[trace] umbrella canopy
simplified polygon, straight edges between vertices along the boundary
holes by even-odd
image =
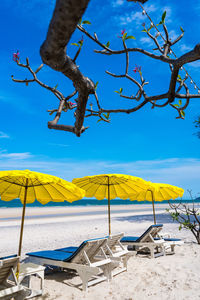
[[[26,200],[26,203],[33,203],[37,199],[40,203],[45,204],[49,202],[49,201],[60,202],[66,201],[71,202],[80,199],[84,197],[84,191],[79,188],[70,182],[68,182],[58,177],[37,172],[26,170],[14,170],[12,171],[0,171],[0,192],[1,200],[5,201],[9,201],[14,199],[19,198],[22,203]],[[26,199],[25,197],[25,191],[26,193]]]
[[[154,205],[154,201],[159,201],[175,199],[179,197],[182,197],[184,192],[184,189],[172,185],[161,183],[157,183],[147,182],[148,186],[146,190],[141,190],[140,192],[133,196],[130,196],[130,200],[144,201],[142,200],[152,201],[154,218],[154,222],[156,225],[155,209]]]
[[[145,181],[141,178],[128,175],[118,174],[101,174],[103,175],[88,176],[81,178],[75,178],[72,182],[77,185],[81,188],[85,190],[86,194],[84,195],[87,197],[94,197],[99,200],[108,199],[108,217],[109,231],[109,235],[111,234],[110,215],[110,200],[117,198],[124,199],[129,199],[131,195],[136,195],[143,191],[147,190],[147,185]]]
[[[23,210],[22,215],[20,237],[18,253],[19,257],[21,254],[22,242],[24,222],[25,210],[27,203],[33,203],[37,199],[40,203],[45,204],[50,201],[59,202],[67,201],[72,202],[79,199],[83,198],[85,194],[83,190],[73,184],[62,179],[58,177],[41,173],[31,171],[27,170],[15,170],[11,171],[0,171],[0,192],[1,200],[5,201],[9,201],[18,198],[23,204]]]

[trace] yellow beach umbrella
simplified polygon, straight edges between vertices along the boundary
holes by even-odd
[[[157,183],[147,182],[148,185],[146,190],[142,190],[135,195],[131,195],[130,198],[130,200],[144,201],[144,200],[151,201],[153,206],[154,224],[156,224],[155,208],[154,203],[156,201],[161,201],[175,199],[183,196],[184,191],[183,189],[172,185],[161,183]]]
[[[45,204],[51,201],[58,202],[62,202],[66,201],[71,202],[75,201],[84,197],[85,193],[82,189],[78,188],[77,186],[58,177],[41,173],[31,171],[27,170],[14,170],[12,171],[0,171],[0,192],[1,200],[5,201],[9,201],[18,198],[23,205],[22,217],[21,222],[20,238],[19,243],[18,256],[22,255],[21,254],[22,242],[24,222],[25,210],[27,203],[32,203],[36,200],[43,204]]]
[[[86,191],[85,197],[94,197],[99,200],[108,199],[108,216],[109,232],[109,236],[111,233],[110,209],[110,200],[117,198],[124,199],[129,199],[131,195],[135,195],[141,192],[146,190],[147,188],[146,182],[141,178],[128,175],[116,174],[101,174],[103,175],[88,176],[81,178],[75,178],[72,182],[77,185],[81,188]]]

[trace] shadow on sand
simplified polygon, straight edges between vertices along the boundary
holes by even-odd
[[[146,215],[131,216],[119,217],[115,218],[115,220],[120,221],[127,221],[131,223],[135,222],[133,223],[139,222],[137,223],[145,222],[145,221],[154,223],[153,215],[148,214]],[[174,222],[171,216],[165,213],[160,213],[162,214],[157,213],[159,214],[156,214],[156,222],[157,224],[170,223],[174,223]]]

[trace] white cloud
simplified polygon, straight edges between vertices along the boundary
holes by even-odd
[[[173,41],[180,35],[176,33],[175,30],[170,30],[169,33],[169,38]]]
[[[4,159],[15,160],[22,160],[31,158],[32,156],[29,152],[19,153],[4,153],[7,151],[3,150],[5,151],[1,151],[0,156],[0,160],[2,159],[6,160]]]
[[[10,155],[6,157],[3,153],[4,159],[0,160],[0,170],[19,169],[30,169],[34,171],[47,173],[58,176],[62,178],[70,181],[74,178],[89,175],[108,173],[115,173],[128,174],[140,177],[146,180],[157,182],[161,182],[179,186],[186,190],[191,188],[195,196],[200,190],[199,181],[200,183],[200,159],[196,158],[172,158],[156,160],[146,160],[126,162],[108,161],[98,161],[94,160],[82,161],[74,161],[65,159],[53,161],[49,158],[40,159],[40,157],[32,156],[28,153],[17,154],[22,158],[19,161],[13,152],[13,157]],[[186,193],[184,197],[188,197]]]
[[[7,134],[1,131],[0,132],[0,138],[9,138],[11,137]]]
[[[153,46],[154,44],[152,40],[148,37],[141,37],[140,40],[141,43],[144,44],[148,45],[149,46]]]
[[[125,3],[125,0],[114,0],[112,3],[112,7],[116,7],[121,6]]]
[[[181,52],[183,52],[184,53],[192,50],[192,47],[188,45],[184,44],[180,45],[180,48],[179,48]]]
[[[144,6],[144,8],[148,14],[156,11],[157,9],[158,11],[158,6],[156,6],[152,4],[146,3]]]
[[[137,25],[141,24],[145,19],[147,17],[141,13],[143,12],[134,12],[133,10],[133,12],[129,14],[124,14],[126,15],[119,18],[121,26],[122,25],[127,25],[133,22],[134,20]]]

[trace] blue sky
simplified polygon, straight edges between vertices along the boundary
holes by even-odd
[[[1,72],[0,77],[0,102],[1,110],[0,133],[0,169],[29,169],[56,175],[68,180],[78,177],[102,173],[123,173],[141,177],[156,182],[162,182],[177,185],[186,189],[192,189],[195,196],[200,192],[200,141],[194,134],[196,130],[193,123],[200,110],[200,100],[193,100],[187,109],[185,120],[176,120],[176,112],[171,108],[156,109],[152,110],[150,106],[146,106],[138,112],[128,115],[117,114],[111,116],[111,124],[97,123],[97,118],[89,118],[85,120],[85,125],[91,127],[79,138],[72,134],[48,129],[47,122],[53,118],[45,111],[57,107],[58,103],[56,98],[48,92],[35,84],[25,85],[12,82],[11,75],[20,79],[28,77],[27,73],[16,65],[12,59],[12,53],[19,49],[21,62],[25,62],[25,57],[29,57],[31,66],[35,69],[41,64],[39,49],[45,37],[55,1],[39,0],[27,1],[23,0],[1,0],[0,18],[1,22],[0,31],[2,42],[0,53]],[[107,0],[103,1],[92,0],[83,19],[90,20],[92,25],[86,27],[91,33],[96,32],[100,40],[105,43],[109,40],[113,49],[122,49],[121,40],[117,37],[123,28],[137,39],[126,41],[129,47],[136,46],[151,50],[153,46],[151,42],[142,31],[142,22],[148,23],[146,18],[137,4],[120,0]],[[105,74],[105,69],[119,74],[124,68],[124,56],[106,57],[92,52],[99,47],[84,37],[84,44],[83,49],[77,62],[80,66],[81,71],[95,82],[99,80],[98,93],[103,108],[120,107],[131,107],[131,102],[121,99],[114,91],[122,87],[127,94],[132,94],[136,91],[130,83],[122,79],[115,79]],[[179,56],[193,48],[198,42],[200,9],[195,0],[189,1],[183,0],[181,5],[176,1],[165,1],[165,7],[161,6],[162,0],[149,0],[145,6],[155,23],[159,23],[163,10],[167,11],[166,21],[171,35],[174,39],[180,32],[180,25],[185,29],[185,36],[174,50]],[[130,75],[137,77],[133,70],[136,64],[142,67],[143,75],[150,83],[146,90],[151,94],[166,92],[169,81],[169,73],[168,66],[161,62],[155,62],[149,58],[137,54],[130,57]],[[58,87],[66,96],[73,91],[72,83],[62,75],[45,66],[38,76],[44,83],[54,86],[58,83]],[[200,86],[200,61],[185,66],[193,78]],[[73,124],[72,113],[62,115],[60,123]],[[83,35],[76,30],[72,38],[72,42],[78,41]],[[75,46],[68,46],[68,53],[74,57]],[[191,93],[195,90],[190,85]],[[88,101],[94,103],[93,97]]]

